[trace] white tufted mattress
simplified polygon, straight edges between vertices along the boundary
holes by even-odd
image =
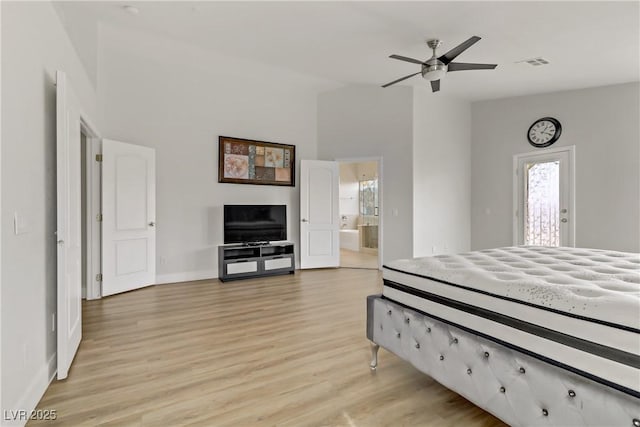
[[[450,255],[392,261],[384,266],[383,297],[465,328],[504,344],[638,397],[640,392],[640,254],[589,249],[534,247],[509,247]]]

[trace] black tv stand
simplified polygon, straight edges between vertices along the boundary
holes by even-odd
[[[271,243],[267,241],[263,242],[246,242],[242,244],[242,245],[246,247],[261,246],[269,245]]]
[[[219,279],[224,282],[232,280],[283,274],[294,274],[295,270],[294,244],[289,242],[278,242],[274,243],[264,242],[248,242],[243,244],[222,245],[218,247],[218,261]]]

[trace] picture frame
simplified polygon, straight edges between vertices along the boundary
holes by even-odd
[[[218,183],[251,184],[258,185],[295,186],[295,145],[291,145],[224,136],[219,136]]]

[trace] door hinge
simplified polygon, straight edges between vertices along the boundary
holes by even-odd
[[[102,222],[103,220],[103,216],[102,214],[98,214],[96,215],[96,219],[98,222]]]
[[[98,282],[102,282],[102,279],[103,277],[101,273],[99,274],[97,274],[96,277],[96,281]]]
[[[96,154],[96,161],[98,162],[102,162],[103,160],[103,155],[101,154]]]

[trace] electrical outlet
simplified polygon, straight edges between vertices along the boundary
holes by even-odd
[[[160,256],[159,259],[159,264],[161,265],[165,265],[167,262],[166,258],[162,256]]]

